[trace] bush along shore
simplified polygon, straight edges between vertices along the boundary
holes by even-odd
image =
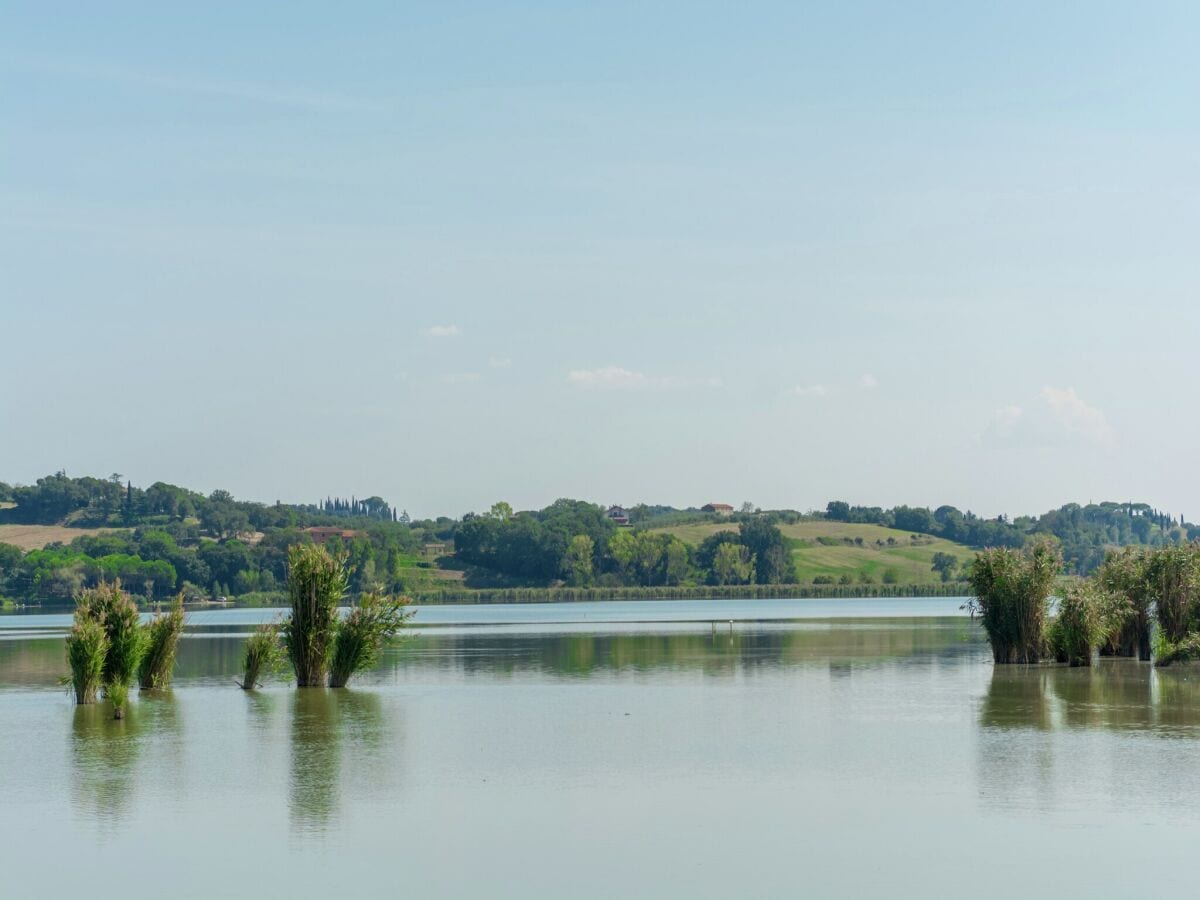
[[[1063,562],[1059,545],[1052,538],[1032,542],[1021,549],[993,548],[977,553],[968,575],[972,596],[965,607],[980,616],[997,664],[1032,663],[1051,660],[1075,666],[1090,666],[1099,655],[1133,657],[1160,666],[1200,659],[1200,541],[1157,548],[1128,547],[1109,552],[1100,568],[1090,577],[1059,585]]]
[[[927,584],[824,585],[772,584],[710,586],[704,585],[688,585],[641,587],[570,587],[471,589],[420,591],[412,593],[413,602],[426,605],[435,604],[584,602],[622,600],[790,599],[834,599],[925,597],[962,597],[965,593],[963,584],[931,583]]]

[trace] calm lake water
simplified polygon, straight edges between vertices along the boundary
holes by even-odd
[[[1096,669],[994,667],[977,624],[959,613],[957,600],[935,600],[674,602],[425,608],[417,616],[425,626],[350,690],[296,690],[281,681],[248,695],[233,686],[245,632],[276,611],[224,610],[193,613],[171,693],[136,697],[126,721],[112,722],[103,706],[76,709],[61,687],[64,615],[0,615],[0,896],[17,898],[282,897],[1012,897],[1191,895],[1200,869],[1200,670],[1156,670],[1132,661],[1106,661]]]

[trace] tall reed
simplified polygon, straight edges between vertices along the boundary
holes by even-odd
[[[175,600],[169,613],[158,615],[145,626],[147,648],[138,670],[140,688],[160,690],[169,687],[172,678],[178,643],[185,625],[182,593]]]
[[[281,630],[284,646],[295,671],[298,687],[325,686],[333,643],[338,624],[337,609],[347,590],[348,582],[344,555],[333,555],[323,546],[312,544],[298,544],[289,548],[288,569],[288,590],[291,603],[291,614],[282,624]]]
[[[1104,640],[1113,628],[1113,611],[1115,607],[1111,597],[1092,581],[1081,581],[1068,586],[1059,602],[1057,616],[1048,628],[1048,642],[1058,658],[1073,667],[1091,665],[1093,653]]]
[[[1196,628],[1200,601],[1200,544],[1191,543],[1161,547],[1150,552],[1146,567],[1146,583],[1156,605],[1157,615],[1163,638],[1170,644],[1180,644]]]
[[[1140,660],[1149,660],[1151,656],[1151,624],[1153,597],[1147,575],[1149,556],[1145,548],[1131,546],[1107,553],[1104,561],[1095,576],[1098,583],[1104,590],[1124,601],[1127,613],[1113,624],[1117,626],[1109,638],[1111,649],[1119,655],[1135,656]]]
[[[413,614],[406,598],[385,596],[368,592],[357,603],[337,629],[332,656],[330,678],[330,687],[344,687],[354,674],[374,666],[385,644],[402,629]]]
[[[82,591],[77,600],[76,614],[91,618],[100,623],[105,632],[108,643],[102,678],[106,691],[111,684],[130,685],[135,678],[147,645],[147,634],[140,626],[140,618],[137,606],[128,593],[121,589],[120,581],[109,583],[102,583],[96,587]]]
[[[1037,663],[1045,650],[1045,627],[1048,599],[1062,565],[1061,551],[1055,541],[1039,540],[1020,551],[1004,548],[989,548],[977,554],[970,567],[968,581],[974,595],[967,605],[973,613],[979,613],[992,647],[995,663]]]
[[[240,686],[245,690],[252,690],[258,685],[260,675],[278,668],[282,661],[283,651],[279,643],[280,626],[276,623],[265,623],[257,628],[246,641],[243,659],[244,676]]]
[[[108,645],[108,640],[103,627],[99,622],[85,615],[81,616],[77,608],[74,623],[66,639],[66,653],[71,672],[69,679],[77,705],[95,704],[102,683],[104,666]]]

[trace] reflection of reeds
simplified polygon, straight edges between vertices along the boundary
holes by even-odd
[[[1040,730],[1052,729],[1053,719],[1045,688],[1046,669],[1038,668],[1003,668],[994,668],[987,693],[983,700],[980,715],[981,724],[988,727],[1003,728],[1030,728]]]
[[[76,707],[72,725],[72,747],[74,760],[72,775],[76,791],[76,802],[86,807],[92,815],[101,820],[118,820],[122,818],[131,799],[135,780],[133,771],[139,755],[141,725],[138,715],[132,714],[119,721],[115,720],[103,706],[81,706]]]
[[[337,716],[338,695],[324,690],[296,692],[292,701],[290,792],[290,811],[295,824],[302,827],[319,827],[328,824],[336,809],[340,774],[340,739]]]
[[[142,689],[160,690],[170,686],[178,644],[183,631],[185,620],[181,594],[176,599],[170,612],[157,616],[145,626],[147,634],[147,647],[139,668],[139,684]]]
[[[347,743],[376,751],[382,740],[380,700],[376,694],[347,690],[296,691],[292,698],[290,796],[289,806],[294,825],[301,828],[323,828],[332,822],[337,812],[341,788],[343,752]]]
[[[1132,661],[1108,660],[1088,671],[1055,668],[1047,671],[1047,680],[1053,696],[1060,702],[1063,724],[1073,728],[1100,728],[1116,730],[1145,727],[1152,717],[1151,676],[1150,668]]]

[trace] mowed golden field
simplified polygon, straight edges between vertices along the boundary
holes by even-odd
[[[68,544],[78,537],[120,531],[121,529],[67,527],[59,525],[0,524],[0,542],[14,545],[25,551],[40,549],[53,542]]]
[[[782,533],[790,542],[799,581],[806,584],[821,575],[838,579],[846,574],[857,583],[865,575],[878,582],[889,569],[894,570],[897,584],[926,584],[939,581],[940,577],[931,567],[934,554],[945,551],[961,561],[973,559],[974,551],[964,545],[922,534],[915,541],[909,532],[874,525],[821,521],[779,525]],[[710,535],[719,531],[737,531],[736,523],[710,522],[657,529],[677,536],[687,544],[697,545]]]

